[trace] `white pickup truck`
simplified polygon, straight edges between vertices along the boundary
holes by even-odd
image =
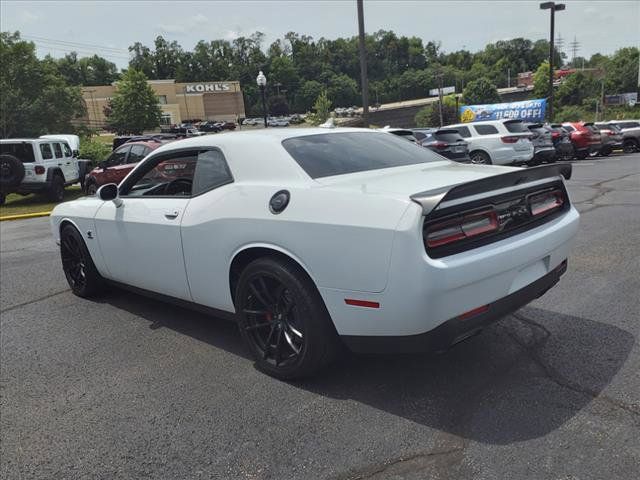
[[[6,139],[0,140],[0,204],[4,203],[7,194],[14,193],[25,195],[32,193],[44,193],[52,201],[59,202],[64,198],[64,187],[76,183],[83,179],[87,165],[87,161],[77,159],[78,140],[76,135],[47,135],[36,139]]]

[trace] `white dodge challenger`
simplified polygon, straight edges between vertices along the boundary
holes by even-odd
[[[164,145],[148,156],[119,184],[104,184],[96,195],[57,205],[51,216],[52,232],[60,246],[63,269],[73,292],[83,298],[99,293],[109,283],[235,319],[259,369],[278,378],[294,378],[312,374],[330,362],[342,344],[357,352],[413,352],[445,349],[543,294],[564,274],[571,245],[578,228],[579,214],[569,201],[563,178],[570,178],[571,165],[557,164],[527,169],[455,163],[394,135],[363,129],[315,129],[257,130],[187,139]]]

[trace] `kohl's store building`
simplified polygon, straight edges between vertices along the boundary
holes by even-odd
[[[148,80],[148,83],[155,93],[162,111],[162,125],[180,124],[187,120],[212,120],[237,122],[239,118],[245,118],[244,98],[238,81],[178,83],[173,80]],[[105,126],[106,120],[104,110],[116,90],[115,84],[104,86],[82,87],[82,95],[86,105],[86,116],[78,122],[93,128],[101,128]]]

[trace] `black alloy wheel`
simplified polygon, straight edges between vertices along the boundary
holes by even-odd
[[[258,369],[276,378],[291,379],[312,375],[330,363],[335,357],[339,349],[339,340],[333,324],[320,295],[308,275],[296,264],[283,258],[263,257],[253,261],[240,274],[235,296],[240,331],[254,358]]]
[[[95,195],[98,189],[96,183],[92,182],[88,184],[86,190],[87,195],[91,196]]]
[[[301,352],[304,345],[304,336],[298,312],[295,308],[295,302],[287,288],[276,278],[266,275],[256,275],[249,281],[249,291],[241,313],[247,316],[247,323],[244,327],[262,356],[262,359],[276,367],[294,363]]]
[[[60,247],[62,266],[68,283],[73,293],[81,297],[88,297],[93,295],[99,291],[103,286],[104,282],[97,270],[92,260],[89,252],[79,232],[71,225],[67,225],[62,228],[60,239]]]

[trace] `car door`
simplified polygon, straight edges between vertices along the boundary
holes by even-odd
[[[190,200],[198,150],[181,150],[149,157],[140,168],[120,185],[121,205],[108,201],[102,205],[95,216],[96,234],[108,271],[109,278],[130,285],[185,300],[191,300],[184,264],[180,227],[184,211]]]
[[[64,178],[66,183],[69,182],[74,181],[76,176],[73,170],[72,159],[64,156],[62,145],[60,142],[52,142],[51,144],[53,149],[54,155],[57,162],[57,166],[62,170]]]
[[[125,159],[118,165],[114,166],[111,170],[111,177],[112,183],[120,183],[137,164],[145,157],[149,150],[143,144],[132,144]]]

